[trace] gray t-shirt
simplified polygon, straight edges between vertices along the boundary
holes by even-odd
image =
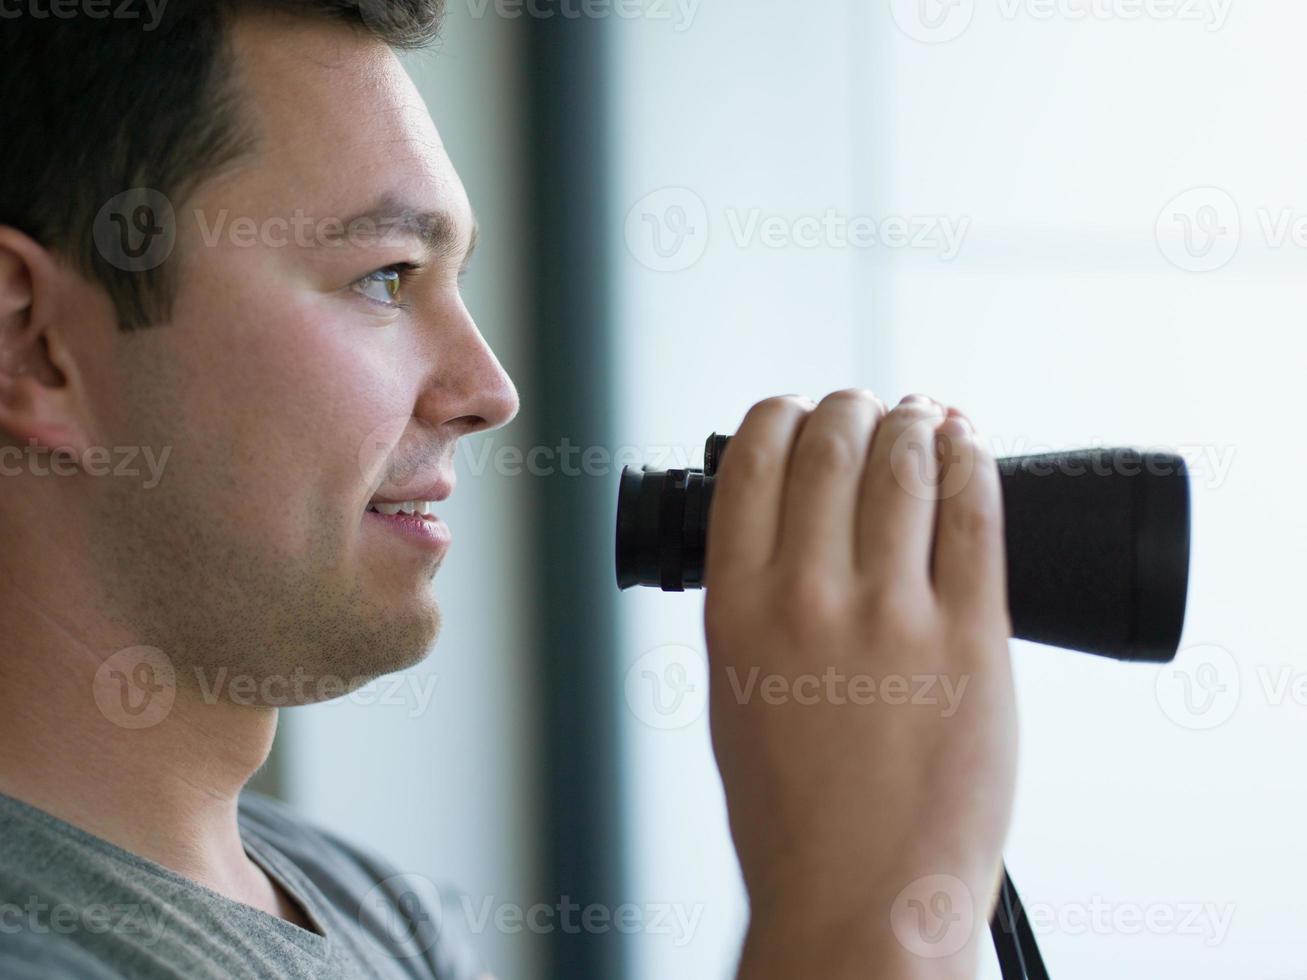
[[[7,980],[151,980],[155,978],[293,980],[432,980],[477,980],[482,974],[452,897],[417,875],[402,875],[375,856],[307,823],[285,805],[247,790],[239,801],[239,827],[247,854],[305,910],[317,933],[233,900],[12,797],[0,793],[0,976]]]

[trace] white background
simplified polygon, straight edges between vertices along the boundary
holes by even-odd
[[[1283,220],[1307,215],[1307,143],[1301,118],[1307,9],[1288,0],[1181,3],[910,2],[700,3],[692,19],[616,19],[614,114],[622,343],[623,427],[633,445],[694,456],[710,430],[733,431],[749,404],[769,394],[867,386],[890,398],[922,390],[966,408],[1002,455],[1101,442],[1180,448],[1194,467],[1195,537],[1186,648],[1173,668],[1143,667],[1014,643],[1022,736],[1018,797],[1007,858],[1027,904],[1041,914],[1040,940],[1053,975],[1062,978],[1264,978],[1307,977],[1307,935],[1300,927],[1307,779],[1297,761],[1307,733],[1307,707],[1291,686],[1307,672],[1300,650],[1303,461],[1298,403],[1307,250],[1276,233]],[[636,901],[703,909],[691,941],[647,930],[632,945],[639,978],[730,977],[745,912],[704,722],[684,699],[673,727],[638,695],[628,721]],[[969,231],[955,259],[924,248],[738,240],[753,209],[791,223],[803,216],[967,219]],[[700,595],[625,594],[625,663],[644,679],[702,653]]]

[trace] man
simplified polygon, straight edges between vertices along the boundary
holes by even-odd
[[[452,491],[456,440],[506,424],[518,411],[517,393],[461,303],[458,280],[476,240],[471,207],[425,108],[393,52],[433,38],[442,12],[437,0],[364,7],[342,0],[233,1],[166,8],[150,33],[109,19],[8,17],[0,27],[4,152],[0,170],[0,448],[3,452],[0,740],[0,977],[476,977],[479,971],[453,917],[408,895],[381,859],[300,822],[288,808],[241,790],[269,753],[280,703],[322,700],[423,658],[441,629],[432,583],[450,540],[434,510]],[[708,546],[706,627],[713,679],[712,729],[752,908],[740,977],[972,976],[1010,809],[1014,747],[997,474],[966,419],[926,398],[911,397],[890,411],[867,391],[843,391],[815,403],[794,396],[765,400],[748,413],[722,465]],[[748,666],[786,675],[824,669],[967,677],[966,698],[948,719],[920,707],[775,706],[727,698],[726,670]],[[922,950],[904,936],[927,885],[967,922],[954,940]],[[102,478],[123,446],[152,468],[142,479]]]

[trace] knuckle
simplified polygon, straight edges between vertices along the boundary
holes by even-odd
[[[831,392],[822,399],[823,403],[836,404],[851,406],[861,406],[869,404],[875,406],[882,404],[877,396],[869,390],[864,388],[847,388]]]
[[[767,417],[792,413],[797,409],[806,412],[812,409],[811,403],[802,396],[791,394],[786,394],[765,398],[754,405],[749,414],[757,414]]]
[[[835,430],[824,429],[810,432],[800,439],[795,456],[795,463],[804,468],[833,473],[845,473],[861,467],[861,455],[854,447],[848,437]]]
[[[825,626],[838,621],[847,614],[847,599],[845,591],[836,580],[808,569],[786,577],[782,580],[772,605],[789,632],[801,631],[810,627]]]
[[[861,627],[868,636],[874,635],[882,638],[891,645],[905,645],[915,642],[923,617],[912,595],[891,583],[876,583],[864,590],[859,598],[858,617]]]
[[[893,622],[900,614],[903,602],[892,583],[883,581],[867,582],[865,587],[859,594],[858,607],[860,622],[876,626]]]
[[[894,439],[891,449],[900,452],[911,452],[934,455],[937,437],[937,420],[921,417],[904,419],[891,430]]]
[[[900,416],[891,420],[877,439],[888,467],[901,479],[906,477],[914,481],[917,475],[934,469],[936,460],[938,421],[926,417]]]

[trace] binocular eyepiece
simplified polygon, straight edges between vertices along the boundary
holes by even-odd
[[[1169,662],[1177,651],[1184,622],[1189,570],[1190,500],[1188,472],[1182,457],[1118,447],[998,459],[1003,501],[1009,611],[1014,637],[1124,660]],[[617,584],[623,590],[640,584],[675,591],[701,587],[714,478],[731,436],[712,434],[706,442],[703,468],[659,470],[624,468],[620,478],[616,543]]]

